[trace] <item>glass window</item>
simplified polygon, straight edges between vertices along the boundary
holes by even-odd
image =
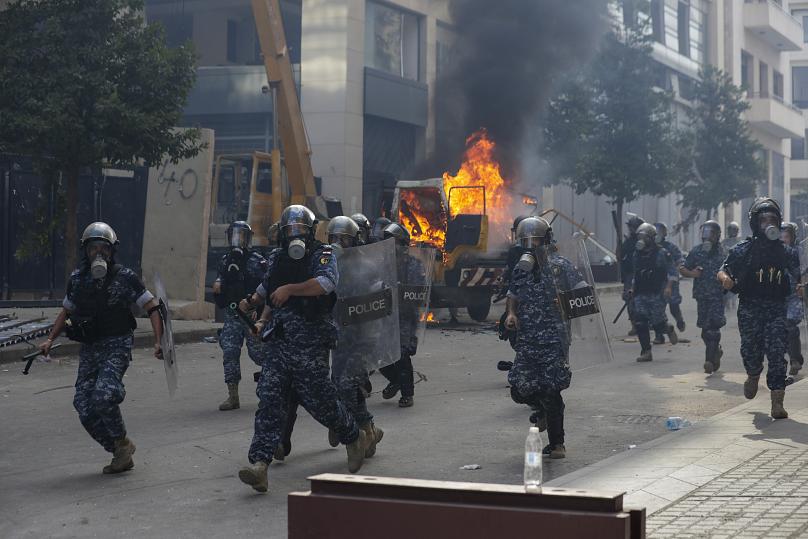
[[[703,65],[707,60],[707,51],[705,26],[707,18],[707,8],[701,0],[691,0],[690,5],[689,18],[689,28],[690,58]]]
[[[748,95],[752,95],[754,91],[754,82],[753,78],[754,64],[754,59],[752,55],[742,50],[741,53],[741,84],[744,89],[746,89]]]
[[[385,5],[367,2],[366,9],[365,62],[367,66],[409,79],[418,80],[420,76],[420,17],[411,13],[407,13]]]
[[[226,41],[226,57],[228,62],[237,62],[238,26],[238,22],[231,20],[227,20]]]
[[[664,5],[663,0],[650,0],[652,29],[654,40],[661,43],[664,43]]]
[[[664,11],[664,25],[665,33],[664,44],[669,48],[673,50],[678,50],[679,46],[678,37],[678,0],[665,0]]]
[[[772,92],[774,96],[780,98],[781,100],[784,99],[784,82],[783,75],[779,72],[773,69],[773,85]]]
[[[690,25],[689,21],[690,13],[689,4],[685,2],[679,2],[677,8],[677,26],[678,48],[679,53],[688,57],[690,56],[690,39],[689,35]]]
[[[805,138],[791,138],[791,159],[796,160],[805,160]]]
[[[761,61],[759,64],[759,95],[762,97],[767,97],[769,93],[768,74],[769,76],[768,65]]]
[[[792,81],[793,89],[792,98],[795,105],[801,108],[808,108],[808,66],[804,67],[792,67]]]

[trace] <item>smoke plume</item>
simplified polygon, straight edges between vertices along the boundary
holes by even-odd
[[[462,154],[466,136],[481,128],[486,128],[498,147],[498,158],[506,174],[512,178],[518,176],[524,159],[530,160],[538,150],[537,132],[541,114],[551,96],[555,84],[567,71],[579,68],[594,52],[602,33],[606,30],[607,0],[450,0],[449,9],[456,38],[449,67],[440,73],[436,88],[437,150],[433,159],[419,167],[412,175],[437,175],[445,170],[454,170]]]

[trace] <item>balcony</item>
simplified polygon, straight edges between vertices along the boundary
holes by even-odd
[[[777,96],[769,95],[753,94],[749,99],[751,107],[746,113],[746,117],[753,127],[763,130],[778,138],[796,138],[805,136],[805,121],[801,110],[786,102]]]
[[[780,51],[798,51],[802,49],[803,37],[803,31],[801,23],[789,13],[777,2],[770,0],[745,0],[743,18],[745,27],[763,40],[767,42]]]

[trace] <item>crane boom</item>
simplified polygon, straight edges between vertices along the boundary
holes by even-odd
[[[310,156],[311,152],[307,139],[284,32],[279,0],[252,0],[252,8],[269,85],[277,92],[276,109],[272,113],[277,115],[277,122],[283,147],[292,204],[304,204],[317,213],[317,195]]]

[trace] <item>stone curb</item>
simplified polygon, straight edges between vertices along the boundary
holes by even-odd
[[[215,335],[216,328],[212,326],[211,328],[200,328],[176,331],[174,333],[174,338],[175,344],[187,344],[201,341],[203,337]],[[17,345],[7,347],[0,348],[0,364],[11,364],[20,362],[23,356],[34,349]],[[74,356],[78,354],[81,344],[79,343],[60,338],[61,347],[53,352],[52,357],[59,357]],[[134,348],[148,348],[153,346],[154,341],[152,332],[137,332],[134,337]],[[37,338],[35,342],[41,342],[45,338]]]

